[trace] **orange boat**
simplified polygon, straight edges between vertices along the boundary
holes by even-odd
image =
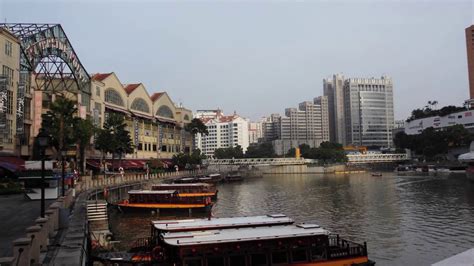
[[[177,190],[181,197],[192,197],[201,196],[210,197],[214,200],[218,200],[217,199],[218,190],[216,189],[215,185],[207,183],[184,183],[180,184],[160,184],[152,185],[151,189],[154,191]]]
[[[210,196],[182,194],[175,190],[132,190],[128,192],[129,198],[120,202],[116,203],[120,210],[126,212],[130,211],[157,210],[187,210],[191,211],[192,210],[209,212],[213,205],[212,201]]]

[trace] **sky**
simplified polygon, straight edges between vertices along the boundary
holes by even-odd
[[[474,23],[474,0],[418,1],[401,0],[327,1],[160,1],[44,1],[0,0],[0,18],[2,22],[55,23],[61,24],[86,70],[90,73],[116,72],[122,83],[143,83],[149,92],[167,91],[173,101],[193,110],[221,108],[226,113],[237,113],[254,121],[272,113],[283,114],[286,107],[297,107],[298,103],[323,95],[323,78],[342,72],[346,77],[379,77],[384,74],[392,77],[394,86],[395,119],[406,119],[413,109],[425,106],[429,100],[438,100],[438,106],[461,105],[469,96],[465,34],[464,29]]]

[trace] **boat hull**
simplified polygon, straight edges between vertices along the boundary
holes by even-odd
[[[212,204],[207,205],[203,204],[129,204],[119,203],[115,205],[123,212],[148,212],[152,211],[169,212],[200,212],[205,213],[210,212],[212,208]]]

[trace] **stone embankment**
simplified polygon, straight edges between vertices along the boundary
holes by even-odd
[[[183,171],[155,174],[138,174],[118,175],[106,178],[100,177],[94,179],[90,176],[86,177],[76,184],[75,188],[68,190],[64,197],[60,197],[47,208],[44,218],[38,218],[34,221],[31,221],[31,226],[25,229],[24,233],[11,243],[13,251],[12,256],[0,258],[0,266],[15,265],[19,266],[40,265],[86,265],[88,248],[87,241],[88,236],[87,213],[87,201],[91,195],[95,194],[107,187],[112,187],[127,184],[131,184],[156,181],[160,179],[190,176],[203,173],[198,173],[190,171]]]

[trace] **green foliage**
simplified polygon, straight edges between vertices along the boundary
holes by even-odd
[[[234,158],[236,159],[245,157],[244,156],[242,146],[238,145],[234,147],[223,148],[219,148],[214,151],[214,157],[218,159],[230,159]]]
[[[90,118],[83,120],[85,119],[76,118],[75,123],[73,135],[79,148],[79,159],[81,168],[84,166],[85,156],[85,152],[86,148],[90,145],[90,141],[92,137],[96,131],[96,129],[93,123]],[[81,171],[85,170],[81,169]]]
[[[272,158],[276,157],[276,155],[274,151],[273,146],[270,142],[265,142],[267,143],[254,144],[249,146],[246,151],[245,156],[247,158]]]
[[[120,159],[123,154],[132,153],[133,151],[133,147],[132,142],[129,131],[126,130],[126,124],[124,120],[124,117],[118,114],[111,113],[108,117],[104,124],[104,128],[99,130],[95,140],[95,145],[96,149],[103,151],[104,154],[108,153],[112,153],[112,160],[116,154],[118,154]]]
[[[312,148],[306,144],[302,144],[299,146],[302,158],[312,159],[316,159],[321,161],[325,163],[334,162],[347,162],[347,157],[345,153],[341,144],[337,143],[327,142],[322,142],[318,148]],[[296,152],[295,148],[290,148],[287,153],[288,156],[294,157]]]
[[[429,101],[427,106],[413,110],[410,117],[407,119],[407,123],[408,122],[418,119],[434,116],[445,116],[453,113],[460,112],[466,110],[466,108],[464,107],[452,106],[453,105],[443,107],[440,109],[434,109],[435,107],[438,103],[437,101]]]
[[[195,135],[199,133],[204,135],[208,135],[208,131],[207,126],[200,120],[201,119],[195,118],[191,120],[191,122],[185,125],[185,130]]]
[[[76,105],[74,101],[64,98],[59,97],[50,105],[50,109],[47,113],[42,115],[42,126],[51,137],[51,145],[58,151],[65,149],[70,146],[76,143],[76,139],[74,134],[76,121],[75,115],[77,111]]]
[[[394,142],[397,149],[411,149],[415,154],[424,156],[427,160],[433,159],[438,155],[443,155],[447,153],[450,148],[462,147],[469,145],[473,137],[462,125],[455,125],[442,130],[436,130],[431,127],[424,130],[421,134],[415,135],[408,135],[403,132],[397,133],[394,138]]]
[[[192,168],[194,165],[198,165],[202,164],[202,160],[207,158],[206,157],[206,156],[202,154],[201,155],[201,150],[197,149],[190,154],[184,153],[180,153],[173,156],[172,159],[173,165],[178,165],[180,169],[181,168],[188,169]]]

